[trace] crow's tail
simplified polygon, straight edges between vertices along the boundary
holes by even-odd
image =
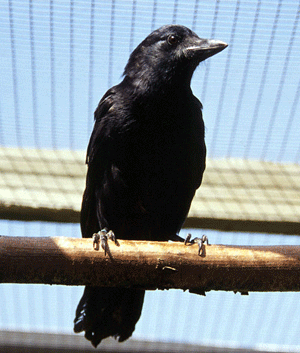
[[[140,317],[144,299],[145,291],[136,289],[113,288],[99,287],[89,287],[87,286],[79,303],[76,312],[76,316],[74,322],[74,333],[85,331],[85,337],[92,342],[95,348],[105,337],[114,336],[120,343],[131,336]]]

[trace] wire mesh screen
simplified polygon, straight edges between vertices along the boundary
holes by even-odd
[[[238,157],[277,161],[299,162],[299,103],[300,86],[298,65],[299,61],[299,26],[300,6],[298,1],[259,1],[255,2],[231,1],[132,1],[48,1],[11,1],[1,3],[0,9],[1,23],[1,86],[0,141],[2,145],[60,148],[85,149],[93,122],[93,112],[101,96],[110,86],[119,82],[130,52],[152,30],[166,23],[178,23],[191,27],[200,37],[220,39],[230,44],[226,51],[200,65],[193,80],[193,89],[204,105],[204,115],[209,157]]]
[[[177,23],[189,27],[201,37],[219,39],[230,44],[225,51],[201,64],[194,76],[192,83],[193,93],[203,102],[208,156],[213,159],[232,158],[300,164],[299,113],[300,80],[299,61],[300,38],[299,33],[300,1],[219,1],[158,0],[104,1],[63,0],[35,1],[8,0],[0,2],[0,146],[45,149],[85,150],[93,125],[93,112],[102,96],[109,87],[120,82],[130,51],[153,30],[164,24]],[[298,293],[255,293],[247,297],[225,293],[209,293],[206,298],[178,291],[148,292],[141,320],[134,334],[134,338],[202,344],[280,349],[299,351],[300,310]],[[1,285],[0,329],[63,332],[71,332],[74,311],[82,291],[78,288],[18,285]],[[0,221],[2,235],[50,235],[80,236],[78,225]],[[297,244],[299,239],[295,237],[219,233],[207,231],[212,243],[255,245]],[[294,170],[284,175],[286,184],[291,184],[287,192],[272,186],[272,194],[288,195],[287,205],[292,208],[294,224],[298,214],[299,200],[296,193],[299,189]],[[38,202],[44,197],[63,207],[74,197],[63,179],[57,179],[55,189],[64,193],[62,199],[56,192],[42,194],[39,189],[34,196]],[[12,199],[20,198],[18,183],[28,192],[26,178],[15,180],[3,171],[0,182],[2,196],[2,185],[13,183],[8,195]],[[19,153],[32,178],[43,171],[34,169],[21,148]],[[259,196],[253,204],[259,205],[254,211],[261,216],[267,210]],[[74,178],[70,182],[78,193],[80,181]],[[49,189],[50,182],[44,179],[40,190]],[[253,192],[246,189],[245,205]],[[217,198],[224,192],[219,189],[215,186]],[[5,155],[5,161],[11,163],[10,155]],[[56,159],[67,168],[65,160]],[[12,164],[12,169],[16,174],[19,169]],[[214,202],[209,205],[217,213]],[[270,199],[271,193],[267,190],[265,196]],[[264,171],[264,181],[270,172]],[[278,211],[279,219],[285,211]],[[70,172],[66,168],[64,178]],[[44,172],[53,164],[49,163]]]

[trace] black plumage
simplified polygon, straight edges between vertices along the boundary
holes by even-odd
[[[178,234],[186,218],[196,189],[200,186],[205,166],[206,149],[204,139],[204,124],[202,118],[202,104],[191,92],[190,84],[193,73],[200,62],[224,49],[228,45],[219,41],[201,39],[193,32],[185,27],[177,25],[164,26],[153,32],[133,51],[125,68],[123,81],[106,92],[95,111],[95,123],[88,147],[87,154],[88,169],[81,213],[81,228],[83,237],[89,237],[105,227],[114,232],[117,238],[136,240],[178,240]],[[122,341],[130,337],[140,316],[145,292],[137,289],[107,288],[86,287],[84,294],[77,308],[74,328],[75,332],[85,331],[85,335],[95,347],[105,337],[114,336]]]

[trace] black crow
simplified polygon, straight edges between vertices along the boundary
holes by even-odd
[[[81,228],[83,237],[89,237],[105,228],[113,231],[117,238],[132,240],[149,240],[156,241],[179,240],[178,234],[186,218],[196,189],[200,186],[205,166],[206,149],[204,138],[204,124],[202,118],[202,103],[193,95],[190,84],[193,73],[200,62],[224,49],[228,45],[221,41],[202,39],[189,29],[179,25],[166,25],[153,32],[133,51],[125,68],[123,81],[106,92],[95,111],[95,123],[87,151],[87,160],[88,168],[81,212]],[[145,291],[131,288],[114,288],[86,287],[77,309],[74,328],[75,332],[85,331],[85,336],[96,347],[103,338],[113,336],[121,342],[130,337],[141,314]]]

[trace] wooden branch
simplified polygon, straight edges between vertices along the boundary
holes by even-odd
[[[83,239],[60,237],[39,238],[35,237],[14,237],[0,236],[0,283],[35,283],[77,285],[118,286],[131,286],[147,289],[161,289],[178,288],[202,294],[206,291],[213,290],[239,291],[243,293],[250,291],[300,291],[300,246],[257,246],[251,247],[212,245],[205,245],[203,256],[198,256],[198,250],[197,245],[186,246],[182,243],[135,241],[118,240],[118,245],[108,240],[109,254],[105,256],[103,249],[93,250],[92,239]]]

